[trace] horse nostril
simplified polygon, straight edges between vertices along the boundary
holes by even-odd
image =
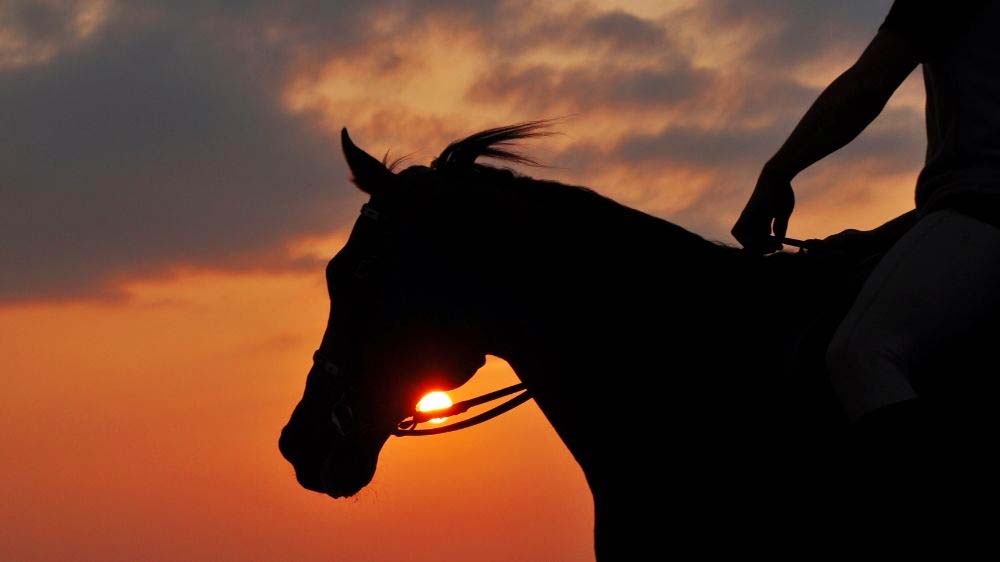
[[[295,466],[295,474],[297,482],[304,488],[313,492],[326,493],[326,488],[322,476],[322,471],[320,467],[316,466],[303,467]]]
[[[324,462],[329,453],[329,449],[308,440],[309,435],[303,433],[301,428],[290,423],[283,428],[278,441],[278,446],[282,455],[293,467],[296,479],[302,487],[317,492],[325,492],[322,476]]]
[[[278,448],[284,458],[293,464],[295,463],[294,456],[299,441],[293,437],[293,431],[291,427],[291,422],[282,429],[278,442]]]
[[[352,496],[357,493],[373,479],[376,468],[377,455],[372,456],[369,444],[352,440],[342,440],[335,446],[323,464],[322,475],[324,491],[332,497],[337,498]]]

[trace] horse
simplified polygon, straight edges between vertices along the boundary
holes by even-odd
[[[761,521],[761,506],[784,506],[786,523],[798,520],[806,509],[822,512],[839,499],[842,443],[849,425],[824,373],[824,345],[878,257],[860,263],[810,257],[808,252],[757,255],[699,236],[667,221],[620,204],[585,187],[535,179],[506,168],[476,162],[481,157],[530,165],[536,162],[515,150],[517,142],[544,134],[548,122],[536,121],[485,130],[449,144],[430,166],[412,165],[400,171],[357,147],[344,128],[340,137],[354,186],[370,196],[347,241],[325,269],[331,304],[329,320],[301,399],[281,433],[279,447],[303,487],[336,498],[353,496],[372,480],[381,448],[426,391],[461,387],[492,354],[507,361],[580,466],[595,500],[594,541],[598,559],[620,559],[628,552],[656,552],[665,540],[705,545],[732,531],[787,533],[773,518]],[[620,405],[604,401],[610,388],[629,397]]]

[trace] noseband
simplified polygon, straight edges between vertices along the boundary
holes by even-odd
[[[532,398],[522,382],[466,400],[458,402],[447,408],[430,412],[413,411],[397,424],[391,434],[398,437],[439,435],[471,427],[487,421],[509,411]],[[340,436],[346,437],[366,428],[366,425],[359,424],[348,399],[350,386],[343,370],[333,361],[324,355],[320,350],[315,350],[313,358],[314,366],[328,375],[334,394],[334,403],[331,413],[331,420]],[[426,429],[416,429],[417,425],[433,419],[457,415],[463,413],[476,406],[493,401],[512,394],[517,394],[508,400],[484,412],[465,420],[441,427]]]

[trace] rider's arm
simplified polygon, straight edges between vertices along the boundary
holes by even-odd
[[[791,181],[799,172],[850,142],[875,119],[893,93],[918,63],[930,61],[946,52],[991,0],[962,0],[948,4],[918,0],[895,0],[878,33],[855,64],[828,86],[807,112],[785,143],[763,168],[752,194],[731,232],[744,248],[754,253],[765,253],[780,250],[795,203]]]
[[[764,173],[788,181],[809,166],[847,144],[863,131],[879,114],[893,93],[920,62],[920,55],[913,43],[894,31],[883,29],[876,35],[855,64],[833,81],[812,105],[784,144],[765,166]]]
[[[731,232],[744,248],[755,253],[765,253],[782,249],[780,239],[784,237],[794,206],[794,196],[790,182],[799,172],[850,142],[874,120],[893,93],[919,62],[920,56],[914,42],[903,34],[883,26],[856,63],[826,88],[806,113],[785,143],[764,167],[751,196]]]

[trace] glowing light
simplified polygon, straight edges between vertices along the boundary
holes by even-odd
[[[435,391],[427,394],[418,402],[416,409],[421,412],[431,412],[448,408],[453,404],[452,400],[447,393],[440,391]],[[428,421],[431,423],[441,423],[447,420],[447,417],[433,418]]]

